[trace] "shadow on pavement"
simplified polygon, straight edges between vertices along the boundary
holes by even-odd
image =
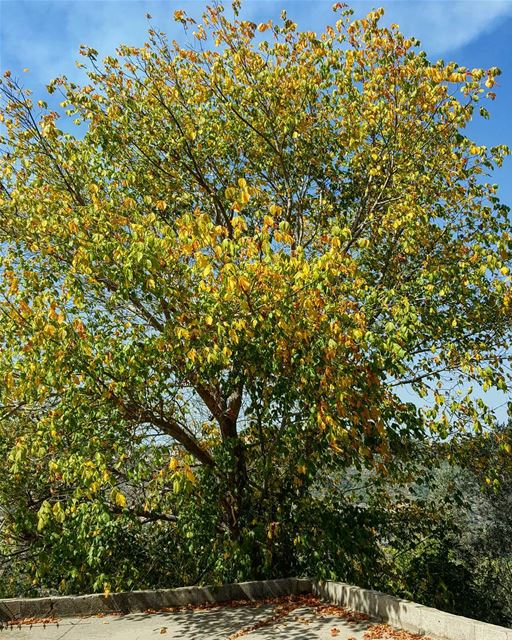
[[[154,624],[153,631],[165,627],[173,640],[200,640],[211,639],[225,640],[231,637],[236,638],[286,638],[292,640],[316,640],[329,629],[336,628],[345,633],[339,635],[340,640],[352,634],[360,634],[372,625],[371,621],[350,622],[341,617],[328,615],[320,615],[312,608],[301,607],[279,616],[277,607],[267,605],[253,608],[235,608],[223,607],[207,610],[152,614],[130,614],[110,621],[113,627],[119,622],[125,624],[130,621],[140,624],[143,620],[149,625]]]

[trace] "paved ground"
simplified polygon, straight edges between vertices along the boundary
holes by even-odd
[[[120,616],[93,617],[61,620],[58,624],[7,627],[0,631],[0,640],[144,640],[152,638],[167,638],[171,640],[234,640],[240,638],[247,640],[326,640],[335,637],[339,640],[363,640],[365,632],[372,624],[363,620],[356,620],[338,615],[334,607],[322,609],[301,605],[296,608],[267,604],[257,606],[223,607],[201,610],[190,610],[167,613],[135,614]]]

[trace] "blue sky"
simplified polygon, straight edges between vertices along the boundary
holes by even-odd
[[[83,43],[98,49],[101,55],[112,54],[120,43],[137,45],[144,42],[147,26],[145,14],[150,13],[156,26],[174,37],[182,38],[182,31],[171,18],[174,11],[180,7],[196,17],[207,3],[202,0],[0,0],[0,70],[10,69],[13,75],[21,76],[25,85],[33,89],[36,97],[42,97],[45,85],[57,75],[64,74],[79,81],[81,72],[75,67],[79,46]],[[491,121],[477,120],[471,127],[471,134],[479,144],[491,145],[504,143],[512,147],[512,128],[510,121],[512,110],[512,0],[357,0],[349,3],[359,16],[380,5],[385,8],[384,23],[397,22],[405,34],[419,38],[430,59],[454,60],[470,68],[498,66],[502,71],[497,89],[497,99],[491,106]],[[256,22],[278,17],[283,7],[302,29],[321,31],[333,18],[331,7],[334,0],[244,0],[242,15]],[[499,183],[502,200],[512,206],[512,158],[499,170],[494,181]],[[486,398],[492,407],[503,403],[504,397],[494,393]],[[31,70],[25,74],[21,71],[27,67]],[[499,413],[504,417],[506,412],[502,409]]]

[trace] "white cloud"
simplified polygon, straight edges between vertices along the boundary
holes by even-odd
[[[354,9],[356,16],[360,16],[382,5],[385,9],[384,23],[395,22],[399,24],[403,32],[420,40],[424,49],[431,55],[441,55],[457,49],[469,43],[480,35],[493,29],[499,20],[512,16],[512,0],[354,0],[346,2]],[[286,8],[290,16],[299,23],[300,28],[319,31],[328,23],[333,21],[332,6],[333,0],[249,0],[243,3],[245,13],[253,20],[261,20],[265,14],[273,13],[272,17],[277,16],[282,7]]]
[[[75,79],[78,74],[74,65],[80,43],[84,43],[99,49],[102,56],[113,52],[119,43],[140,44],[145,40],[147,25],[143,15],[148,12],[154,16],[156,26],[173,36],[178,36],[180,30],[171,18],[175,8],[183,8],[196,16],[208,1],[203,0],[39,0],[8,2],[0,0],[1,22],[0,62],[4,68],[9,67],[17,68],[30,67],[35,80],[44,84],[57,75],[64,73]],[[357,15],[362,15],[376,6],[383,5],[386,10],[383,22],[398,22],[403,32],[419,38],[430,57],[448,54],[476,39],[480,35],[493,29],[499,21],[512,16],[512,0],[356,0],[352,5]],[[299,23],[299,28],[320,31],[334,18],[331,9],[333,0],[246,0],[243,4],[243,14],[256,21],[279,17],[281,8],[286,8],[290,16]],[[224,0],[229,7],[230,0]]]
[[[400,24],[402,31],[421,40],[422,46],[429,54],[442,55],[448,53],[468,44],[481,35],[492,30],[500,20],[512,16],[512,2],[508,0],[425,0],[421,2],[393,1],[383,3],[386,9],[386,19]]]
[[[177,26],[172,18],[173,11],[180,5],[176,0],[155,1],[145,0],[33,0],[8,3],[0,0],[1,19],[0,50],[2,67],[12,66],[17,70],[27,66],[38,81],[44,83],[58,75],[64,74],[73,79],[81,75],[75,66],[80,45],[85,44],[97,49],[101,57],[115,53],[115,48],[121,44],[141,45],[147,37],[148,23],[144,16],[149,13],[155,17],[155,25],[171,35],[177,35]],[[191,7],[203,6],[204,2],[189,2]]]

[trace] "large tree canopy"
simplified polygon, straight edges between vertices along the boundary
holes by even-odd
[[[121,46],[116,55],[98,63],[96,50],[83,48],[89,82],[82,86],[59,77],[47,89],[63,96],[60,111],[38,102],[7,71],[1,86],[4,97],[0,201],[1,427],[14,482],[27,462],[53,487],[38,506],[37,533],[85,518],[106,503],[122,517],[179,520],[184,500],[211,514],[215,531],[229,539],[232,558],[246,552],[252,576],[301,545],[300,517],[318,469],[364,467],[380,478],[407,459],[411,438],[479,427],[490,415],[469,385],[508,389],[509,379],[511,222],[488,176],[508,152],[504,145],[489,149],[470,140],[463,131],[478,109],[484,118],[498,70],[467,69],[454,63],[431,62],[415,40],[404,37],[396,26],[380,27],[381,10],[354,22],[349,11],[338,5],[335,24],[321,34],[302,32],[283,14],[280,24],[227,20],[221,7],[209,8],[198,24],[179,11],[174,14],[197,43],[186,49],[151,28],[144,47]],[[150,458],[131,453],[133,443],[157,445]],[[418,405],[404,402],[403,387],[424,399]],[[182,539],[194,539],[192,514]],[[22,525],[13,519],[10,534]]]

